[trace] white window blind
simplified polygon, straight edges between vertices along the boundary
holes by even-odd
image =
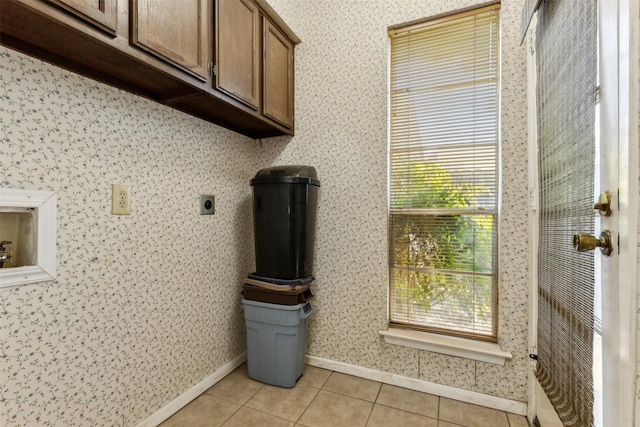
[[[499,4],[480,9],[391,30],[390,107],[390,214],[389,218],[390,254],[390,321],[392,325],[492,340],[496,338],[497,291],[497,233],[499,38]]]

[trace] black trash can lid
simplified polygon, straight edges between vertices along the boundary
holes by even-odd
[[[279,166],[261,169],[250,182],[250,185],[264,184],[295,183],[302,183],[320,187],[320,181],[318,180],[316,171],[313,166],[301,165],[288,165],[286,166]]]

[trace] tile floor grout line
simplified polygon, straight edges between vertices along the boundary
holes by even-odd
[[[374,404],[378,402],[377,401],[379,397],[382,390],[382,387],[385,385],[382,383],[380,383],[380,385],[376,394],[376,396],[374,400]]]
[[[294,425],[298,423],[299,417],[297,421],[292,421],[288,419],[269,413],[259,409],[253,408],[244,405],[240,407],[242,408],[246,408],[246,409],[255,411],[260,413],[263,414],[288,422],[292,422],[295,424]],[[224,422],[226,423],[228,420]],[[224,425],[220,426],[224,427]]]
[[[244,406],[260,392],[265,386],[263,383],[242,405]]]
[[[209,394],[209,396],[220,398],[229,402],[239,404],[242,406],[246,406],[246,405],[255,395],[256,394],[253,395],[243,403],[241,403],[236,400],[223,396]]]
[[[423,417],[425,417],[431,419],[439,420],[439,418],[435,418],[431,416],[423,414],[424,413],[415,412],[410,410],[397,407],[382,403],[374,402],[374,405],[377,405],[403,412],[416,415]],[[441,421],[445,421],[447,420],[443,420]]]
[[[321,389],[321,391],[325,391],[325,392],[347,397],[352,398],[363,402],[375,404],[377,402],[364,399],[347,394],[331,390],[327,390]]]
[[[225,424],[235,415],[244,407],[244,405],[240,405],[240,407],[232,414],[220,424],[220,427],[224,427]]]
[[[299,423],[301,419],[312,404],[316,399],[322,390],[322,388],[318,388],[318,390],[311,401],[308,403],[300,415],[296,420],[294,423],[294,425]]]
[[[369,415],[368,413],[367,419],[364,425],[364,427],[366,427],[368,425],[371,418],[372,413],[375,406],[375,401],[372,405],[370,410],[369,411]]]

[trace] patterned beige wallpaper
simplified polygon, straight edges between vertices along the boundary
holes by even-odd
[[[386,27],[486,2],[482,1],[350,0],[271,0],[271,4],[303,41],[296,49],[296,135],[290,143],[265,145],[261,152],[280,151],[275,163],[308,163],[316,166],[322,185],[320,190],[316,258],[316,313],[309,321],[309,354],[317,356],[525,402],[528,366],[527,335],[528,274],[527,269],[527,175],[526,86],[526,50],[518,40],[522,0],[502,1],[501,17],[502,35],[502,208],[501,213],[499,341],[503,348],[515,356],[505,367],[384,344],[377,330],[386,328],[387,308],[387,231],[386,226],[388,39]]]
[[[273,6],[304,42],[296,48],[296,135],[255,142],[199,120],[61,70],[6,49],[0,49],[0,186],[58,191],[58,281],[0,290],[0,406],[9,426],[38,425],[136,425],[244,350],[244,328],[239,303],[238,281],[253,265],[249,180],[258,168],[281,164],[311,164],[317,168],[321,182],[317,225],[315,307],[308,329],[308,354],[522,401],[526,400],[527,355],[526,180],[527,163],[525,51],[517,42],[521,0],[503,0],[502,137],[503,179],[499,343],[515,357],[503,367],[384,344],[377,331],[386,327],[387,266],[386,241],[387,71],[388,41],[386,27],[482,2],[477,0],[433,1],[401,0],[271,0]],[[111,183],[132,184],[132,216],[113,216],[109,214]],[[200,193],[216,195],[216,216],[197,216],[197,198]]]
[[[244,325],[240,308],[239,279],[253,267],[249,180],[255,172],[253,157],[257,143],[221,128],[2,48],[0,52],[0,183],[2,187],[50,190],[58,192],[58,281],[0,290],[0,426],[129,426],[137,424],[245,350]],[[132,214],[128,217],[110,215],[111,186],[114,182],[132,185]],[[215,194],[217,204],[215,216],[198,215],[199,194]]]

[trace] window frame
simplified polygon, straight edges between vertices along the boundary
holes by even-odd
[[[21,285],[56,280],[56,241],[57,233],[56,224],[57,202],[57,194],[52,191],[29,190],[5,188],[0,188],[0,211],[17,212],[29,210],[35,210],[36,214],[35,226],[37,252],[35,265],[6,268],[0,269],[0,289]]]
[[[496,118],[495,179],[495,209],[485,210],[456,208],[452,209],[434,208],[419,209],[403,208],[392,208],[392,176],[392,163],[391,159],[392,141],[392,131],[389,132],[388,201],[388,263],[389,267],[388,298],[388,313],[389,327],[398,329],[431,333],[461,338],[469,338],[481,341],[497,342],[499,305],[498,300],[499,276],[499,244],[500,202],[501,186],[500,177],[501,165],[500,146],[500,106],[501,64],[499,2],[487,5],[472,8],[405,24],[389,27],[390,41],[393,35],[445,23],[451,21],[492,11],[498,11],[498,21],[496,63],[497,62],[495,112]],[[444,213],[458,215],[491,215],[493,227],[492,234],[492,268],[491,335],[482,334],[452,329],[445,329],[427,325],[418,325],[414,323],[404,323],[394,320],[392,299],[394,291],[394,265],[392,253],[396,247],[394,243],[394,235],[392,231],[394,214],[394,210],[403,212],[404,216],[412,212],[427,216],[433,216]],[[390,94],[389,118],[390,128],[392,123],[392,99]],[[391,72],[390,68],[389,83],[389,90],[392,90]]]

